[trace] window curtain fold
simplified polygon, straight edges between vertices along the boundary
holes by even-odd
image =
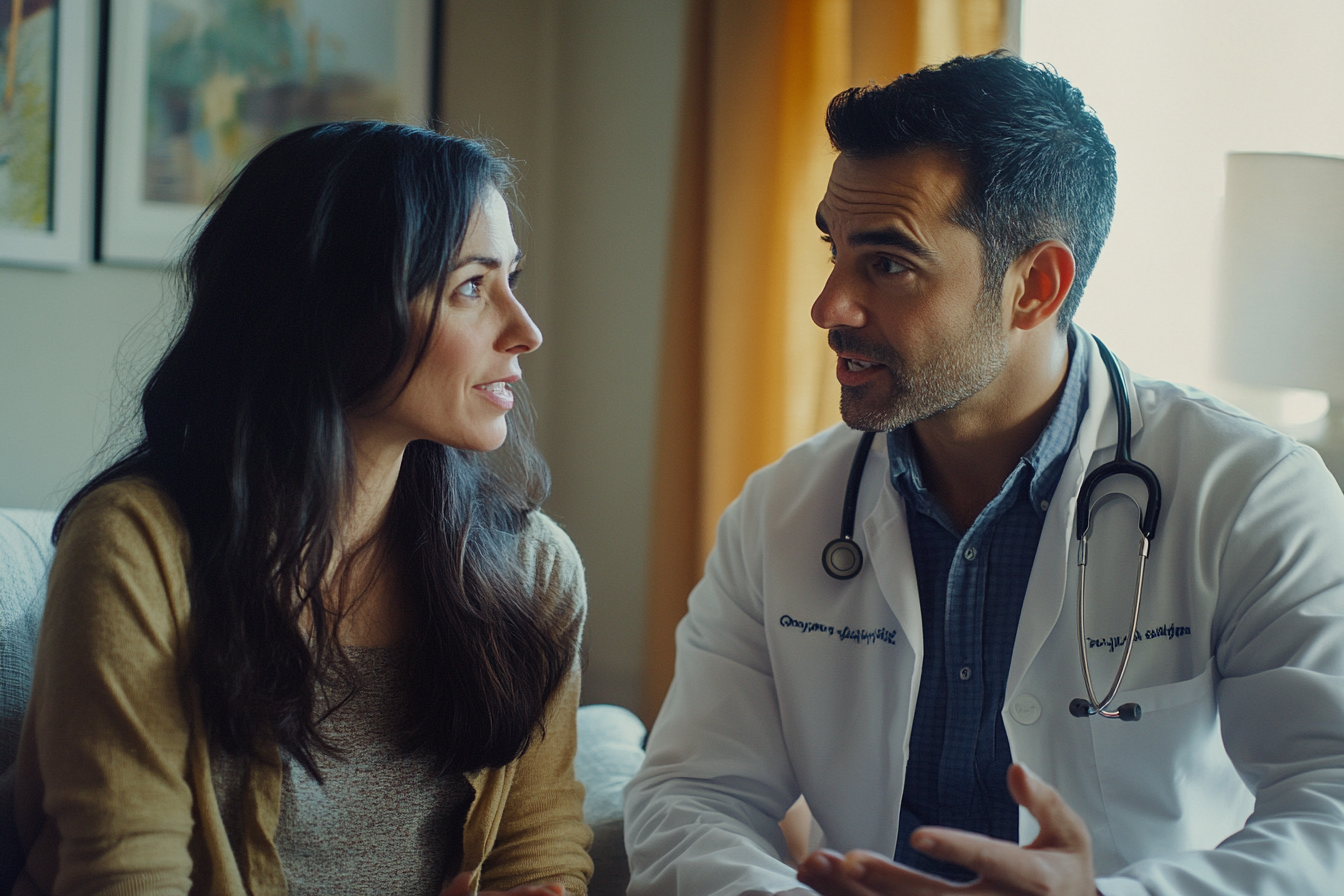
[[[824,333],[811,322],[809,310],[827,275],[827,252],[813,222],[834,158],[823,126],[829,98],[847,87],[889,81],[932,61],[993,50],[1001,41],[1004,0],[690,0],[663,336],[655,458],[643,714],[651,722],[671,681],[674,657],[673,632],[714,541],[717,519],[753,471],[777,459],[787,448],[838,421],[839,390]]]

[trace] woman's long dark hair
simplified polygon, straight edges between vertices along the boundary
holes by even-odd
[[[409,354],[417,363],[426,346],[471,214],[491,188],[507,189],[511,168],[479,143],[374,121],[313,126],[280,138],[259,153],[224,192],[182,263],[180,274],[190,306],[182,331],[149,380],[141,399],[144,439],[77,493],[60,514],[55,537],[78,502],[97,486],[125,476],[147,475],[172,495],[186,523],[192,551],[189,579],[193,633],[191,665],[210,739],[231,753],[249,754],[268,735],[315,774],[314,751],[327,749],[314,717],[315,693],[339,662],[328,574],[338,540],[340,511],[353,493],[354,467],[346,414],[373,401]],[[519,564],[518,534],[549,491],[549,474],[513,412],[506,444],[493,457],[421,441],[408,446],[381,535],[410,606],[408,706],[401,733],[406,750],[430,750],[446,773],[504,765],[522,753],[574,657],[578,635],[572,607],[543,608]],[[430,325],[418,339],[408,305],[419,295],[433,296]]]

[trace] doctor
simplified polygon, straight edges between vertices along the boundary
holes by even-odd
[[[717,542],[678,631],[676,677],[650,738],[646,764],[625,793],[632,896],[805,893],[850,896],[897,893],[1337,894],[1344,878],[1344,497],[1316,454],[1206,394],[1135,375],[1122,393],[1131,418],[1132,456],[1157,474],[1163,503],[1147,561],[1139,621],[1131,623],[1147,489],[1132,475],[1108,478],[1092,497],[1083,636],[1079,634],[1077,496],[1088,472],[1115,458],[1120,418],[1097,342],[1070,322],[1111,222],[1115,182],[1114,150],[1080,94],[1059,76],[1005,54],[949,62],[882,86],[844,92],[832,102],[826,124],[839,154],[816,218],[835,265],[811,312],[837,354],[844,420],[754,475],[720,521]],[[821,566],[821,549],[840,534],[842,501],[860,437],[853,429],[880,433],[861,460],[852,539],[866,559],[852,579],[835,579]],[[1136,721],[1069,712],[1086,693],[1079,644],[1100,700],[1130,654],[1117,699],[1142,708]],[[812,811],[815,851],[794,871],[778,823],[801,794]]]

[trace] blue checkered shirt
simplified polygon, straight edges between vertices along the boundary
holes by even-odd
[[[965,532],[961,532],[935,496],[924,485],[908,427],[888,433],[891,482],[904,499],[920,598],[925,649],[920,687],[913,721],[895,859],[903,864],[956,880],[970,880],[974,876],[961,866],[935,861],[909,847],[909,837],[916,827],[927,824],[947,826],[1014,841],[1018,838],[1018,809],[1005,786],[1011,757],[1001,713],[1021,608],[1048,506],[1087,405],[1085,364],[1078,362],[1074,334],[1069,333],[1070,365],[1059,405],[1031,450],[1021,459],[996,496]]]

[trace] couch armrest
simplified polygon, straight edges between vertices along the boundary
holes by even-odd
[[[596,704],[581,707],[578,712],[578,749],[575,761],[575,773],[586,789],[584,808],[585,822],[593,829],[594,839],[590,851],[596,869],[589,887],[589,896],[624,896],[629,878],[628,863],[624,847],[622,790],[643,763],[646,731],[642,723],[631,711],[619,706]]]

